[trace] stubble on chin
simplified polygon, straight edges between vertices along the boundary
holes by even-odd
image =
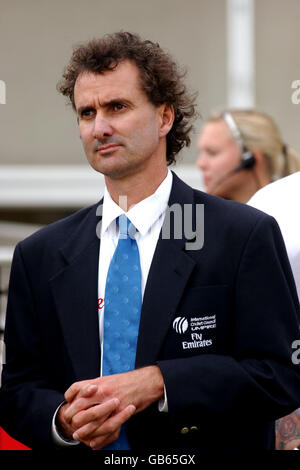
[[[135,172],[135,165],[126,158],[122,158],[113,155],[109,156],[99,156],[98,154],[94,154],[92,158],[88,158],[89,163],[92,168],[96,171],[100,173],[105,177],[113,180],[122,179],[129,176]]]

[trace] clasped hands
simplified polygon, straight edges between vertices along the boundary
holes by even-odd
[[[162,375],[158,366],[149,366],[126,373],[118,374],[77,382],[71,385],[65,393],[66,402],[60,409],[57,416],[57,420],[60,428],[65,437],[80,441],[95,450],[105,447],[118,438],[122,426],[132,415],[141,411],[163,396],[164,384]]]

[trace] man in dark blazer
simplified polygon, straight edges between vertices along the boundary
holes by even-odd
[[[56,448],[55,432],[66,447],[99,449],[117,441],[121,427],[125,424],[131,449],[218,449],[233,450],[274,449],[274,420],[294,410],[300,403],[300,367],[292,361],[292,344],[299,336],[299,306],[293,278],[279,228],[273,218],[252,208],[195,191],[166,169],[184,144],[188,144],[189,120],[194,111],[174,62],[155,44],[128,33],[118,33],[80,47],[75,51],[59,89],[71,99],[77,114],[82,142],[90,164],[98,171],[104,174],[107,192],[101,202],[43,229],[17,245],[12,266],[5,333],[6,363],[3,368],[0,402],[0,425],[14,437],[33,448]],[[105,240],[100,238],[103,208],[110,197],[118,209],[119,197],[126,194],[128,207],[138,207],[169,182],[168,205],[146,277],[137,342],[135,369],[125,373],[101,376],[101,325],[98,314],[99,280],[104,265],[99,254]],[[182,218],[165,228],[174,207],[181,208]],[[204,219],[199,216],[198,207],[204,208]],[[187,237],[185,213],[190,229]]]

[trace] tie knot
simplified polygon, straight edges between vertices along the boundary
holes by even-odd
[[[117,224],[119,227],[119,238],[124,239],[128,238],[129,237],[133,239],[136,232],[136,228],[124,214],[123,214],[117,218]]]

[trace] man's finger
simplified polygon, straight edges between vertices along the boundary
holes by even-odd
[[[99,404],[95,396],[94,400],[91,396],[90,398],[78,398],[74,399],[71,403],[66,409],[64,414],[65,418],[65,420],[69,423],[71,423],[73,418],[76,414],[89,408]]]
[[[135,413],[136,409],[135,405],[129,405],[118,413],[109,418],[94,432],[93,437],[90,443],[90,447],[96,450],[101,448],[105,446],[108,438],[112,435],[116,433],[127,420]],[[116,439],[112,439],[111,442]]]
[[[83,385],[83,383],[81,382],[75,382],[68,388],[64,395],[66,401],[69,402],[73,399]]]
[[[120,434],[121,428],[112,434],[103,438],[103,440],[96,445],[93,446],[95,447],[91,447],[90,443],[88,443],[92,450],[99,450],[104,448],[116,440],[117,440]]]
[[[72,423],[77,429],[73,436],[74,440],[85,440],[90,439],[93,435],[95,431],[108,417],[112,413],[113,413],[120,404],[119,399],[115,398],[104,403],[90,408],[84,411],[80,412],[73,417]]]
[[[67,402],[71,402],[75,397],[78,393],[81,396],[88,397],[94,394],[98,389],[97,385],[93,383],[90,383],[90,381],[83,381],[79,382],[76,382],[70,386],[68,390],[65,393],[65,399]]]

